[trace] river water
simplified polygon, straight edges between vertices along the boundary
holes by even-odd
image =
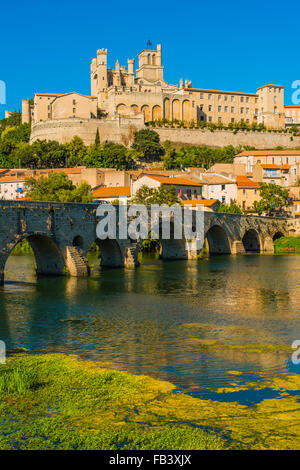
[[[115,269],[102,271],[95,269],[89,278],[35,278],[34,259],[30,256],[11,256],[7,262],[4,286],[0,288],[0,339],[6,341],[7,349],[26,347],[33,353],[58,352],[78,355],[83,358],[113,363],[113,367],[170,381],[181,390],[201,398],[213,398],[218,388],[230,385],[234,379],[231,371],[241,372],[241,381],[254,380],[287,371],[300,373],[300,366],[291,365],[290,353],[276,352],[261,354],[219,348],[215,349],[199,345],[193,338],[207,341],[213,339],[223,344],[261,344],[290,345],[296,339],[300,339],[300,257],[289,255],[274,256],[266,255],[249,255],[231,256],[215,256],[205,261],[178,261],[168,262],[157,259],[153,256],[143,257],[141,266],[137,270]],[[94,256],[91,262],[97,265],[97,260]]]

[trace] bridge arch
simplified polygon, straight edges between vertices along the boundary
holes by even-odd
[[[114,268],[119,267],[124,267],[124,257],[120,246],[117,240],[108,238],[104,240],[101,240],[97,238],[95,242],[98,247],[100,251],[100,264],[99,262],[100,267],[110,267]]]
[[[82,236],[80,235],[78,235],[74,237],[72,244],[73,246],[78,248],[83,249],[84,245],[84,240]]]
[[[208,243],[209,251],[210,255],[225,254],[231,254],[231,248],[229,238],[227,233],[225,229],[218,225],[214,225],[206,232],[205,237]]]
[[[6,263],[13,250],[18,244],[26,239],[32,248],[34,254],[36,265],[36,272],[38,276],[43,275],[48,276],[53,275],[55,276],[62,275],[65,267],[65,259],[61,250],[55,240],[44,234],[38,233],[40,234],[29,234],[18,239],[11,243],[7,244],[5,252],[0,256],[0,284],[3,285],[5,268]]]
[[[278,239],[284,237],[284,235],[281,231],[277,231],[273,236],[272,239],[273,237],[273,242],[274,242]]]
[[[261,243],[260,238],[258,232],[254,229],[247,229],[242,238],[242,242],[245,250],[245,252],[250,252],[259,253],[262,251],[261,248]]]
[[[178,239],[170,238],[169,240],[161,239],[159,240],[161,245],[161,258],[164,259],[170,260],[181,259],[187,259],[188,257],[188,253],[186,247],[186,243],[185,239]]]

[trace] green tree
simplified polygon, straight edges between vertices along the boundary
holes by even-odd
[[[261,199],[254,202],[254,210],[259,214],[266,212],[269,214],[275,210],[281,210],[288,206],[289,200],[289,193],[288,189],[285,189],[278,185],[270,183],[262,183],[260,186],[260,195]]]
[[[172,205],[180,202],[176,190],[174,186],[168,186],[166,187],[162,185],[158,188],[153,188],[143,185],[137,191],[131,201],[134,204],[146,204],[144,205],[158,204],[160,205],[165,204]]]
[[[95,139],[95,145],[98,146],[100,145],[100,139],[99,128],[97,128],[97,131]]]
[[[131,155],[131,151],[121,144],[114,143],[112,142],[108,142],[101,146],[93,145],[89,147],[85,161],[87,166],[91,167],[102,168],[115,168],[119,170],[129,169],[133,166],[134,162]]]
[[[162,155],[164,155],[165,151],[163,147],[162,147],[160,143],[160,139],[158,133],[153,130],[149,129],[142,129],[134,133],[134,141],[132,145],[132,148],[139,152],[141,158],[149,162],[155,160],[159,160]]]
[[[5,128],[10,127],[17,127],[20,125],[21,125],[22,120],[22,116],[20,112],[13,112],[9,117],[1,120],[0,123],[0,136],[1,134]]]
[[[46,177],[41,176],[38,180],[32,177],[25,180],[25,185],[27,193],[31,200],[38,201],[48,201],[71,202],[92,202],[92,191],[91,186],[84,182],[75,187],[72,182],[64,172],[60,173],[51,173]]]
[[[237,204],[236,200],[232,200],[231,198],[230,204],[222,203],[220,204],[218,208],[218,212],[226,213],[241,214],[243,213],[241,209]]]
[[[2,131],[1,135],[1,139],[5,139],[8,140],[13,143],[24,142],[29,142],[30,137],[31,127],[29,123],[23,123],[25,124],[21,124],[17,127],[7,127]]]
[[[87,153],[87,148],[84,144],[82,139],[78,136],[74,136],[72,140],[69,143],[65,144],[65,148],[68,154],[67,157],[66,166],[72,167],[76,166],[81,165]]]
[[[15,156],[16,145],[12,142],[8,140],[4,139],[0,139],[0,167],[3,168],[14,168],[16,163]]]

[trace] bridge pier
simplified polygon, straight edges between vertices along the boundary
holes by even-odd
[[[245,249],[243,244],[241,240],[235,240],[232,242],[231,249],[231,253],[234,254],[241,254],[245,253]]]
[[[80,250],[74,246],[66,246],[66,252],[65,256],[66,266],[71,276],[78,277],[84,277],[88,276],[90,272],[87,260],[82,254],[81,250]]]
[[[272,238],[270,237],[266,237],[263,241],[262,246],[263,244],[262,250],[264,253],[268,253],[273,254],[274,252],[274,242]]]
[[[132,244],[128,247],[126,247],[124,262],[125,269],[126,268],[133,269],[139,266],[138,256],[140,249],[140,245],[136,243],[137,244]]]

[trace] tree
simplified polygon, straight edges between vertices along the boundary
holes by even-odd
[[[100,144],[100,139],[99,128],[97,128],[97,131],[95,139],[95,146],[99,146]]]
[[[161,156],[165,154],[164,148],[160,144],[160,139],[158,133],[153,130],[149,129],[142,129],[134,133],[134,141],[131,147],[140,153],[140,157],[148,161],[159,160]]]
[[[280,186],[275,184],[269,183],[270,184],[264,183],[260,184],[260,197],[261,197],[260,201],[254,201],[254,210],[259,214],[266,212],[269,214],[273,211],[279,209],[280,211],[289,204],[289,193],[288,189],[284,189]]]
[[[165,187],[162,185],[158,188],[153,188],[143,185],[137,191],[131,201],[134,204],[144,204],[146,205],[157,204],[161,205],[166,204],[170,205],[175,204],[180,202],[175,187],[171,186]]]
[[[74,136],[71,142],[70,142],[64,145],[68,153],[67,157],[67,161],[64,165],[71,167],[81,165],[85,156],[87,152],[87,148],[84,144],[82,139],[78,136]]]
[[[131,151],[121,144],[114,143],[112,142],[108,142],[101,146],[93,145],[89,147],[85,161],[87,166],[91,167],[102,168],[115,168],[119,170],[124,170],[132,167],[134,162],[131,155]]]
[[[26,179],[25,186],[27,193],[31,200],[38,201],[48,201],[71,202],[92,202],[92,189],[87,183],[83,182],[76,187],[64,172],[59,173],[50,173],[47,178],[43,176],[38,179],[32,177]]]
[[[1,135],[1,139],[5,139],[10,141],[11,142],[15,143],[22,142],[29,142],[31,129],[31,125],[28,123],[23,123],[25,124],[21,124],[17,127],[7,127],[2,131]]]
[[[237,214],[241,214],[243,213],[240,207],[237,205],[236,200],[232,200],[231,198],[230,204],[222,203],[220,204],[218,208],[218,212],[227,213]]]

